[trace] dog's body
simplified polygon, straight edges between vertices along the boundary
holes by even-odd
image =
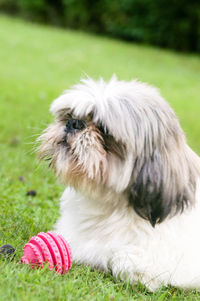
[[[87,264],[105,271],[111,271],[115,276],[133,283],[139,281],[143,282],[151,291],[162,285],[173,285],[186,288],[200,288],[200,188],[199,184],[200,172],[200,159],[188,146],[175,114],[155,89],[147,85],[133,81],[128,83],[112,78],[110,82],[106,84],[102,79],[98,82],[88,79],[57,99],[52,105],[51,110],[56,116],[56,122],[49,127],[42,136],[41,155],[48,158],[60,178],[69,185],[64,192],[61,201],[61,216],[55,226],[55,230],[63,235],[71,244],[74,260],[79,263]]]
[[[200,223],[200,208],[198,206],[189,212],[173,218],[158,225],[154,228],[150,226],[149,222],[142,219],[136,215],[132,208],[127,209],[127,202],[123,199],[119,200],[118,206],[101,206],[77,193],[73,189],[67,188],[64,193],[61,200],[61,216],[54,229],[70,241],[75,262],[81,263],[95,267],[105,271],[111,271],[114,276],[119,276],[123,279],[135,283],[139,280],[151,290],[156,290],[159,286],[168,284],[185,288],[200,288],[200,239],[199,235]]]

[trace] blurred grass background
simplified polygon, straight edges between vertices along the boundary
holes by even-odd
[[[12,15],[21,17],[25,19],[52,25],[88,31],[116,37],[127,40],[151,44],[183,51],[200,52],[200,2],[195,0],[183,0],[179,1],[175,0],[114,0],[97,0],[93,1],[89,0],[59,0],[55,1],[47,0],[0,0],[0,10]]]
[[[58,200],[64,187],[60,186],[51,171],[44,166],[38,164],[37,155],[34,151],[34,143],[37,137],[52,119],[48,111],[52,100],[86,74],[96,79],[101,76],[108,80],[114,72],[121,79],[128,80],[135,78],[149,83],[158,87],[163,95],[175,110],[186,133],[190,146],[200,154],[200,124],[199,120],[200,106],[199,90],[200,86],[200,58],[196,55],[186,55],[159,49],[116,40],[104,37],[99,37],[89,34],[28,23],[0,15],[0,156],[1,160],[0,171],[1,182],[0,191],[0,245],[9,243],[18,249],[15,261],[10,263],[0,258],[0,300],[134,300],[200,300],[200,294],[195,291],[185,291],[172,288],[162,288],[154,294],[147,293],[143,286],[130,286],[118,281],[114,282],[111,276],[85,267],[74,265],[71,271],[65,276],[61,277],[52,272],[46,271],[33,271],[26,267],[22,266],[18,263],[21,256],[23,247],[29,238],[40,231],[47,231],[51,228],[59,214]],[[26,196],[27,192],[33,188],[37,193],[36,197]]]

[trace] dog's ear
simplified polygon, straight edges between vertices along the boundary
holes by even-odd
[[[133,170],[133,180],[129,192],[129,200],[138,215],[150,221],[151,225],[154,227],[156,223],[161,223],[166,217],[183,211],[186,206],[195,200],[195,195],[196,175],[197,175],[194,164],[197,159],[191,149],[187,147],[186,151],[180,151],[174,146],[175,149],[171,152],[168,150],[163,150],[155,149],[150,156],[143,156],[139,159],[136,159]]]

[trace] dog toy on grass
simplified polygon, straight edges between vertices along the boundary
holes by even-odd
[[[72,254],[71,249],[67,241],[60,235],[53,232],[49,232],[45,233],[41,232],[32,237],[29,241],[24,247],[23,251],[23,255],[21,259],[21,263],[28,264],[33,268],[38,267],[43,268],[46,262],[48,263],[50,271],[54,269],[60,274],[64,274],[71,268],[72,262]]]

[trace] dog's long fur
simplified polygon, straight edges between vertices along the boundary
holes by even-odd
[[[186,288],[200,288],[200,186],[199,182],[200,170],[200,159],[188,146],[183,132],[175,114],[156,89],[148,85],[134,80],[129,82],[119,81],[114,75],[108,83],[102,80],[94,81],[90,77],[66,92],[53,102],[50,110],[55,116],[55,122],[48,127],[41,137],[40,156],[49,160],[56,173],[67,186],[61,199],[61,215],[55,226],[55,230],[63,235],[71,244],[74,260],[106,271],[111,271],[113,275],[134,283],[139,281],[146,285],[151,291],[162,285],[173,285]],[[75,122],[75,128],[71,130],[72,123]]]

